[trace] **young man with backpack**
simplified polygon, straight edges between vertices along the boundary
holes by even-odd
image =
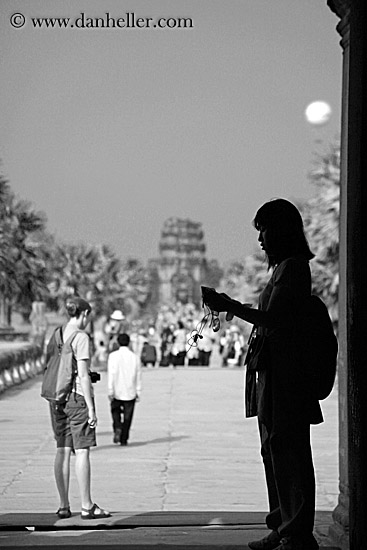
[[[64,326],[56,329],[49,342],[47,350],[47,361],[41,395],[50,401],[51,419],[57,446],[57,450],[54,467],[55,479],[60,498],[60,506],[57,512],[58,518],[67,518],[71,516],[69,496],[70,463],[71,453],[75,452],[76,462],[75,466],[81,499],[81,519],[92,519],[110,517],[109,513],[92,502],[91,493],[90,447],[96,445],[96,437],[95,432],[97,421],[94,402],[94,397],[90,369],[90,343],[88,335],[84,330],[88,324],[92,308],[89,303],[79,297],[73,296],[66,301],[66,310],[69,317],[68,323]]]

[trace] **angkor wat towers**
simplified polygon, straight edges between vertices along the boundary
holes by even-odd
[[[199,305],[201,301],[201,294],[200,285],[205,283],[208,276],[208,264],[206,258],[206,247],[201,223],[179,218],[171,217],[164,222],[159,245],[159,259],[149,261],[151,268],[155,271],[158,288],[155,293],[157,301],[162,304],[168,304],[177,302],[186,303],[190,302]]]

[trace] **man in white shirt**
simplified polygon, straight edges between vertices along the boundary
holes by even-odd
[[[119,349],[110,353],[107,366],[108,376],[108,394],[111,404],[111,411],[114,435],[113,439],[114,443],[119,443],[124,446],[127,445],[131,425],[134,412],[135,404],[140,398],[141,386],[141,366],[139,356],[129,349],[130,338],[128,334],[124,333],[118,335],[117,341],[120,347]],[[120,420],[123,413],[123,421]]]

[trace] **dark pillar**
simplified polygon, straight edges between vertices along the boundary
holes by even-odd
[[[336,545],[345,550],[349,549],[349,487],[348,436],[348,328],[347,301],[347,292],[348,288],[347,271],[349,252],[347,245],[348,207],[347,197],[348,183],[348,129],[349,125],[348,114],[350,63],[350,34],[349,19],[350,9],[348,1],[329,0],[328,5],[342,19],[336,27],[342,38],[341,43],[343,58],[343,70],[342,89],[341,160],[340,189],[340,231],[339,248],[340,252],[339,263],[339,321],[338,325],[339,347],[338,375],[339,423],[339,491],[338,504],[333,512],[333,524],[330,528],[329,535]]]
[[[366,0],[356,0],[352,5],[350,16],[350,62],[348,116],[348,151],[347,172],[348,176],[347,197],[347,248],[348,252],[347,273],[347,317],[348,321],[347,334],[348,347],[347,351],[348,361],[348,439],[350,504],[349,505],[350,550],[361,550],[367,548],[367,350],[366,346],[367,316],[367,260],[366,256],[367,246],[367,7]]]
[[[339,316],[338,331],[339,343],[338,376],[339,424],[339,492],[338,503],[333,513],[333,524],[330,528],[329,535],[336,545],[345,550],[349,549],[349,494],[348,431],[348,323],[347,306],[347,291],[348,287],[347,270],[349,251],[347,247],[347,234],[348,204],[347,200],[348,178],[347,166],[348,162],[348,106],[350,62],[350,47],[349,6],[345,3],[337,2],[338,6],[332,6],[328,3],[341,19],[337,27],[338,31],[342,38],[340,43],[342,48],[343,60],[342,96],[341,100],[342,110],[341,133],[341,163],[340,186],[340,224],[339,247],[340,252],[339,263]]]
[[[329,532],[343,549],[362,550],[367,549],[367,371],[365,338],[367,315],[367,263],[365,251],[367,247],[367,52],[367,0],[328,0],[328,5],[342,19],[337,28],[342,36],[343,58],[342,126],[341,156],[342,160],[341,185],[340,256],[340,293],[339,297],[340,329],[339,399],[340,441],[340,488],[339,503],[333,514],[334,523]]]

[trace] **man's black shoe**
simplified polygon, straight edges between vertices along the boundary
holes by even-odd
[[[274,550],[279,547],[281,542],[281,538],[277,531],[272,531],[269,535],[262,539],[254,541],[248,543],[248,547],[252,550]]]
[[[116,429],[115,434],[114,432],[113,442],[117,444],[120,443],[121,436],[122,430],[120,429]]]

